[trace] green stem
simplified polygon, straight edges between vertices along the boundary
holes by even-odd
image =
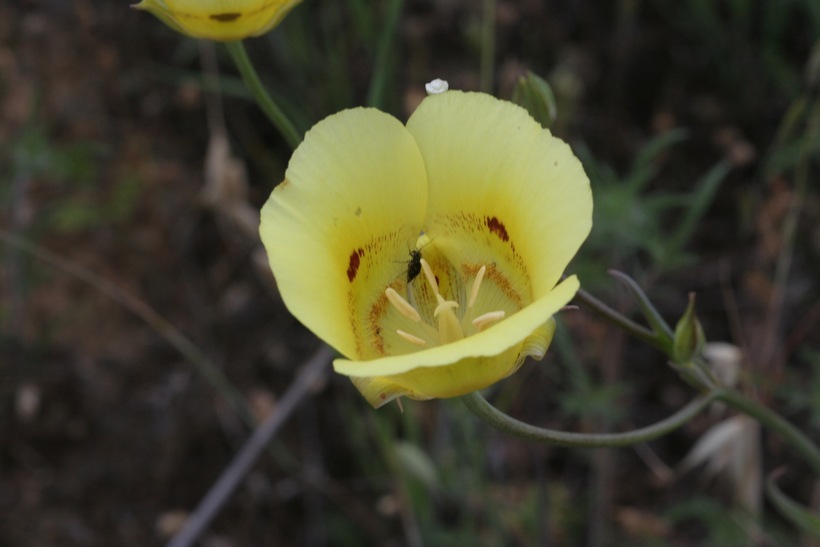
[[[719,396],[719,392],[713,392],[699,397],[671,416],[650,426],[624,433],[604,434],[589,434],[566,432],[542,428],[527,424],[509,416],[493,406],[476,391],[460,398],[464,403],[479,419],[496,428],[505,432],[525,439],[559,445],[578,447],[621,447],[646,442],[660,437],[685,424]]]
[[[587,292],[583,290],[579,290],[575,297],[576,301],[583,304],[585,307],[609,322],[621,328],[630,334],[652,346],[662,350],[665,349],[665,345],[658,337],[655,333],[631,320],[610,307]]]
[[[646,442],[660,437],[685,424],[714,400],[719,400],[756,420],[762,425],[777,433],[798,453],[802,456],[818,475],[820,475],[820,449],[805,435],[780,415],[732,390],[716,389],[699,397],[671,416],[652,425],[629,432],[609,434],[589,434],[566,432],[537,427],[520,421],[502,412],[493,406],[476,391],[460,398],[468,409],[484,422],[502,431],[525,439],[559,445],[578,447],[621,447]]]
[[[619,281],[628,289],[639,305],[657,338],[660,343],[668,344],[667,350],[671,350],[674,337],[674,331],[666,322],[654,306],[649,298],[637,283],[630,277],[624,273],[616,270],[608,270],[609,275],[613,277]],[[671,356],[671,351],[666,352]]]
[[[253,66],[242,41],[226,42],[227,48],[245,83],[253,94],[257,102],[267,116],[280,132],[292,149],[296,148],[301,141],[302,137],[290,120],[274,101],[262,84],[256,71]]]
[[[368,105],[377,108],[382,108],[384,101],[385,90],[392,68],[390,61],[396,32],[404,4],[404,0],[391,0],[386,18],[384,22],[384,30],[379,40],[374,61],[373,77],[368,95]]]
[[[820,476],[820,450],[809,438],[781,416],[764,406],[745,397],[738,392],[727,390],[721,390],[714,392],[721,401],[756,420],[764,426],[777,433],[797,452],[810,464],[816,474]]]
[[[495,65],[495,36],[496,14],[496,0],[484,0],[483,4],[482,27],[481,32],[480,87],[481,91],[488,93],[492,93],[494,79]]]

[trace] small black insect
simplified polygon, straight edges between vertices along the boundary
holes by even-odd
[[[410,259],[407,263],[407,282],[408,284],[414,280],[421,272],[421,261],[422,255],[420,249],[415,249],[410,252]]]

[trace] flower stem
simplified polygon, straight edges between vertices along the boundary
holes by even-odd
[[[404,0],[391,0],[386,17],[383,23],[384,29],[377,46],[374,62],[373,76],[368,94],[368,105],[377,108],[382,108],[384,101],[385,90],[390,76],[395,67],[391,66],[390,62],[398,25],[404,4]]]
[[[793,425],[778,414],[733,390],[719,390],[714,392],[721,401],[756,420],[764,426],[777,433],[797,452],[809,463],[816,474],[820,476],[820,450],[810,439]]]
[[[664,349],[664,341],[660,340],[657,335],[648,329],[631,320],[610,307],[587,292],[581,289],[576,293],[575,300],[581,303],[594,313],[611,323],[621,328],[635,337],[658,349]]]
[[[496,10],[496,0],[484,0],[482,11],[481,43],[480,48],[480,90],[486,93],[492,93],[495,74]]]
[[[542,428],[527,424],[509,416],[493,406],[476,391],[460,398],[470,411],[483,421],[492,426],[507,433],[530,440],[565,446],[582,447],[621,447],[646,442],[660,437],[683,425],[700,412],[711,402],[721,395],[716,391],[699,397],[668,418],[649,426],[625,433],[593,434],[566,432]]]
[[[476,391],[461,397],[467,408],[483,421],[492,426],[509,434],[530,440],[565,446],[582,447],[621,447],[646,442],[660,437],[685,424],[714,400],[719,400],[756,420],[764,426],[777,433],[820,475],[820,449],[805,435],[780,415],[732,390],[722,389],[714,389],[694,400],[673,415],[652,425],[629,432],[609,434],[589,434],[566,432],[537,427],[520,421],[502,412],[493,406]]]
[[[274,101],[262,84],[257,73],[250,60],[243,43],[239,41],[225,43],[227,48],[245,83],[253,94],[257,102],[267,116],[280,132],[292,149],[296,148],[301,141],[302,137],[290,120]]]

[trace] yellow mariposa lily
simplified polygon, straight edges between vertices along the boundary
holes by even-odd
[[[559,283],[562,273],[591,229],[592,201],[588,178],[569,147],[535,122],[522,108],[484,94],[449,91],[426,98],[405,125],[387,114],[373,109],[355,108],[330,116],[310,130],[289,163],[285,180],[272,193],[262,212],[260,232],[283,300],[295,317],[345,357],[334,361],[335,371],[348,376],[374,408],[400,396],[418,399],[453,397],[484,388],[517,371],[525,356],[543,357],[555,331],[552,316],[571,300],[580,285],[574,275]]]
[[[193,37],[221,41],[233,41],[263,34],[275,27],[301,0],[142,0],[133,7],[151,12],[174,30]]]

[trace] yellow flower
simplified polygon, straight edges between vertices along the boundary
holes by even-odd
[[[277,25],[300,0],[141,0],[134,8],[148,10],[173,29],[189,36],[219,41],[230,41],[239,40],[251,36],[258,36],[267,32]]]
[[[374,408],[400,396],[423,399],[457,396],[489,386],[516,371],[526,356],[543,357],[555,331],[552,316],[571,300],[580,285],[574,275],[558,284],[563,271],[591,229],[592,201],[588,178],[567,145],[542,128],[522,108],[484,94],[450,91],[426,98],[404,126],[394,118],[377,110],[359,108],[340,112],[316,124],[292,156],[284,182],[275,189],[263,209],[260,231],[283,301],[296,318],[347,358],[334,360],[335,371],[348,376]]]

